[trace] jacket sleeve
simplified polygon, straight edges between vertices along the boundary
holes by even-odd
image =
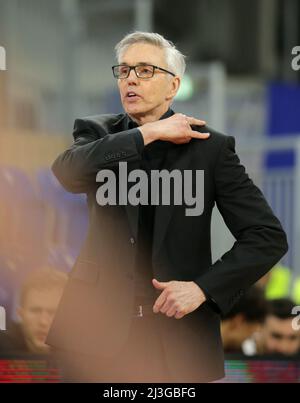
[[[52,170],[59,181],[67,191],[74,193],[86,193],[96,182],[96,176],[98,171],[104,168],[112,168],[117,167],[120,161],[137,161],[141,159],[141,153],[144,146],[143,139],[140,131],[136,128],[112,134],[107,134],[99,124],[96,128],[86,120],[82,119],[76,119],[74,125],[74,130],[73,132],[74,142],[72,146],[57,157],[52,166]]]
[[[288,250],[286,235],[260,190],[256,187],[248,176],[238,157],[235,152],[235,141],[233,137],[227,136],[220,151],[215,168],[215,182],[216,202],[219,210],[227,226],[236,240],[231,250],[224,254],[221,259],[215,262],[209,270],[194,280],[217,304],[223,314],[228,313],[244,292],[275,265]]]

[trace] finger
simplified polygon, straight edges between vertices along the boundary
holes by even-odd
[[[166,297],[167,297],[165,292],[162,292],[158,298],[157,299],[153,307],[153,311],[154,313],[158,313],[163,305],[166,299]]]
[[[168,282],[159,282],[158,280],[154,279],[153,278],[152,282],[155,288],[163,290],[164,289],[168,286]]]
[[[177,319],[181,319],[184,315],[185,317],[185,313],[180,312],[176,312],[175,317]]]
[[[186,118],[189,124],[191,125],[195,125],[202,126],[206,125],[206,121],[197,119],[193,117],[186,116]]]
[[[173,307],[174,303],[172,301],[168,301],[168,300],[167,298],[165,302],[162,306],[160,310],[160,312],[165,313],[171,308]]]
[[[210,137],[210,133],[202,133],[195,131],[191,130],[189,133],[189,136],[193,137],[191,138],[204,139],[208,139]]]
[[[175,315],[176,313],[176,308],[177,307],[173,306],[166,312],[166,316],[171,317]]]

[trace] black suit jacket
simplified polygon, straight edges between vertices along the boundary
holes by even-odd
[[[185,216],[185,206],[156,206],[152,260],[154,277],[161,281],[179,280],[184,281],[194,281],[214,299],[222,313],[227,313],[245,291],[279,261],[287,250],[286,234],[260,191],[248,177],[235,152],[235,140],[206,127],[193,129],[212,133],[208,140],[191,139],[190,143],[169,148],[164,169],[195,170],[204,170],[204,213],[199,216]],[[126,114],[102,115],[76,120],[74,128],[74,144],[57,158],[52,167],[57,178],[68,191],[76,193],[86,193],[89,212],[89,230],[80,254],[70,275],[70,279],[48,337],[48,343],[59,348],[104,356],[115,356],[126,341],[132,318],[134,291],[133,287],[138,217],[138,206],[99,206],[96,201],[97,184],[95,179],[98,171],[105,168],[117,171],[119,161],[128,161],[128,171],[139,168],[141,153],[136,141],[138,129],[125,130]],[[180,374],[183,362],[196,362],[202,380],[211,380],[223,377],[223,352],[220,334],[220,316],[205,302],[201,307],[179,320],[160,314],[167,361],[171,372]],[[212,265],[210,231],[212,210],[216,202],[226,224],[236,239],[234,247]]]

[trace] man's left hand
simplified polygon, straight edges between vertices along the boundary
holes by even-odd
[[[179,319],[195,310],[206,301],[205,295],[199,286],[194,281],[178,281],[160,282],[153,278],[152,283],[155,288],[162,291],[160,295],[157,299],[153,307],[153,311],[156,313],[160,312],[167,315],[169,317],[175,316],[176,319]]]

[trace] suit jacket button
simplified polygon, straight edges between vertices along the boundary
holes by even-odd
[[[130,242],[133,246],[135,244],[135,240],[132,236],[130,239]]]

